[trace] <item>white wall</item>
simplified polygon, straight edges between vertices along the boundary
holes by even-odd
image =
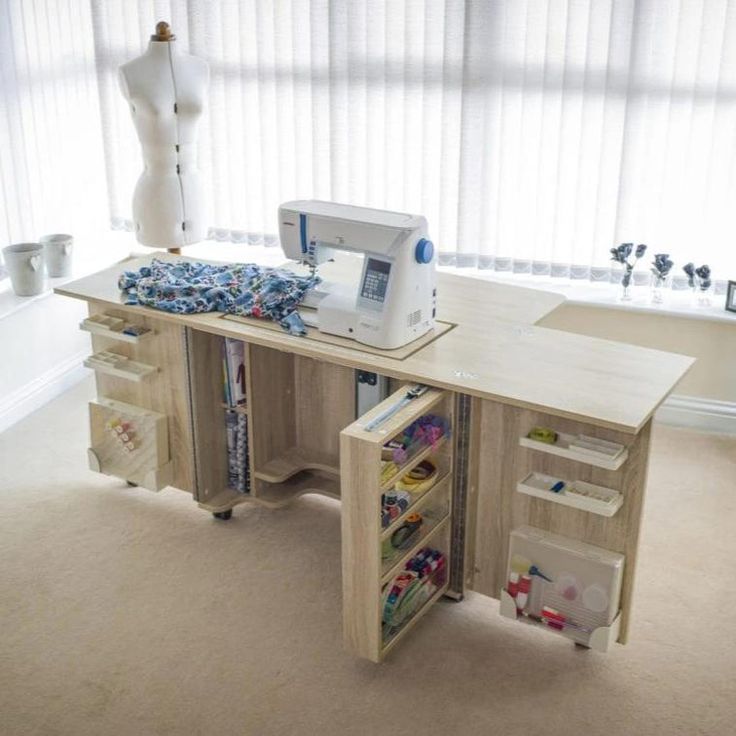
[[[78,329],[78,324],[86,315],[86,303],[51,294],[32,302],[0,321],[0,432],[21,419],[85,376],[89,372],[80,365],[82,360],[90,352],[88,335]]]

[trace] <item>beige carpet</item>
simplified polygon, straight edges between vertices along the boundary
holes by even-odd
[[[631,643],[606,655],[577,650],[567,642],[498,618],[496,603],[481,596],[437,605],[385,665],[377,666],[348,657],[341,650],[339,504],[307,496],[286,511],[239,508],[229,523],[216,522],[182,492],[148,493],[85,470],[85,401],[92,389],[87,382],[0,436],[0,733],[83,736],[87,734],[186,735],[346,734],[653,735],[733,734],[736,721],[736,440],[656,428]]]

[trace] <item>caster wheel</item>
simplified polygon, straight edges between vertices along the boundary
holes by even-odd
[[[134,482],[130,481],[126,481],[127,486],[132,487],[138,487],[138,484]]]
[[[220,512],[213,512],[214,518],[221,520],[227,520],[231,519],[232,515],[232,509],[228,509],[228,510]]]

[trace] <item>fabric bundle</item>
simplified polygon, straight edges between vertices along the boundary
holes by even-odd
[[[169,262],[153,259],[150,266],[143,267],[136,271],[125,271],[119,278],[118,287],[127,294],[126,304],[139,304],[174,313],[187,314],[217,311],[244,316],[271,319],[291,334],[306,335],[306,328],[297,310],[308,291],[322,281],[317,275],[298,276],[284,269],[263,267],[255,264],[237,264],[215,265],[193,262]]]

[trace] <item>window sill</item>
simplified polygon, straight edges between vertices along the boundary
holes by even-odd
[[[545,277],[533,277],[529,275],[461,268],[440,267],[440,271],[491,281],[561,294],[566,297],[566,304],[596,308],[611,309],[648,314],[665,315],[680,318],[736,324],[736,314],[725,310],[726,294],[710,294],[711,306],[699,306],[693,303],[694,296],[688,291],[676,291],[669,289],[664,291],[664,301],[660,304],[651,304],[650,286],[640,285],[631,287],[632,299],[628,301],[620,301],[621,288],[618,284],[581,282]]]
[[[31,296],[18,296],[13,292],[9,278],[0,280],[0,320],[7,318],[35,303],[44,300],[53,294],[54,289],[67,283],[91,274],[108,267],[128,256],[126,251],[120,251],[116,249],[101,251],[95,259],[86,258],[81,262],[73,264],[72,275],[56,278],[45,278],[44,291],[39,294]]]

